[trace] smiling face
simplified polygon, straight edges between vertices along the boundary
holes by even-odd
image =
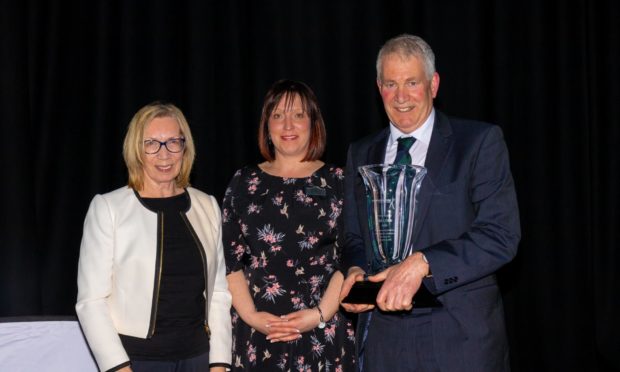
[[[144,153],[143,158],[144,188],[147,193],[152,190],[172,189],[176,189],[176,177],[180,174],[183,156],[183,151],[176,153],[170,152],[163,144],[156,154],[148,154]],[[160,117],[154,119],[145,126],[144,133],[144,140],[154,140],[162,142],[168,141],[169,139],[183,137],[178,123],[173,117]]]
[[[269,117],[268,124],[269,135],[274,146],[276,159],[280,157],[287,157],[299,160],[304,158],[308,150],[310,140],[311,124],[309,115],[304,109],[300,97],[296,95],[292,101],[288,101],[286,95],[282,98]]]
[[[430,80],[426,76],[423,62],[417,56],[403,57],[398,54],[390,54],[383,57],[382,65],[381,80],[377,80],[378,87],[381,95],[386,113],[391,122],[403,133],[411,133],[423,124],[430,114],[433,106],[433,100],[436,96],[439,85],[439,75],[435,72]]]

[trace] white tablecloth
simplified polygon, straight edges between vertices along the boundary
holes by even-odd
[[[77,320],[38,320],[30,317],[28,321],[10,320],[0,318],[0,372],[53,372],[57,371],[70,372],[94,372],[98,371],[79,326]]]

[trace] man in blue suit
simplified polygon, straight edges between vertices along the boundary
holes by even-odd
[[[435,70],[434,55],[428,44],[418,36],[402,35],[389,40],[381,49],[377,59],[377,83],[390,124],[388,128],[353,143],[349,149],[346,171],[345,215],[346,241],[343,253],[343,267],[346,277],[341,294],[341,300],[348,294],[354,282],[364,280],[371,254],[365,191],[358,169],[362,165],[382,163],[391,164],[404,153],[412,164],[424,166],[428,171],[418,194],[418,214],[413,239],[413,254],[403,261],[373,276],[368,280],[384,282],[376,298],[377,304],[342,304],[349,311],[359,313],[358,328],[358,348],[361,369],[365,372],[434,371],[508,371],[510,367],[502,301],[495,274],[498,269],[514,258],[520,238],[519,215],[514,185],[509,165],[508,151],[500,128],[490,124],[450,117],[433,108],[433,100],[437,95],[440,78]],[[443,306],[436,308],[412,308],[412,298],[422,285],[439,298]],[[400,137],[414,137],[404,141]]]

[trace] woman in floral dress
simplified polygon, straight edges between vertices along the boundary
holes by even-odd
[[[237,171],[229,184],[223,204],[223,237],[229,286],[233,299],[233,371],[354,371],[356,367],[353,327],[350,319],[340,312],[338,298],[343,276],[338,270],[340,252],[339,241],[342,237],[343,169],[320,161],[325,145],[325,129],[315,94],[304,83],[285,80],[275,83],[266,95],[259,128],[259,148],[266,161],[258,165],[247,166]]]

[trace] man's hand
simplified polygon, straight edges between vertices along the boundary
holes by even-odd
[[[342,300],[348,295],[350,291],[352,286],[357,282],[364,281],[364,277],[365,273],[360,267],[354,266],[349,269],[347,276],[343,282],[339,298],[340,303],[345,310],[352,313],[359,313],[364,312],[370,310],[374,308],[374,304],[355,304],[343,303]]]
[[[384,282],[377,296],[377,306],[384,311],[392,311],[411,310],[413,297],[420,287],[422,280],[429,272],[429,266],[423,258],[422,253],[416,252],[400,263],[391,267],[367,279],[373,282]]]

